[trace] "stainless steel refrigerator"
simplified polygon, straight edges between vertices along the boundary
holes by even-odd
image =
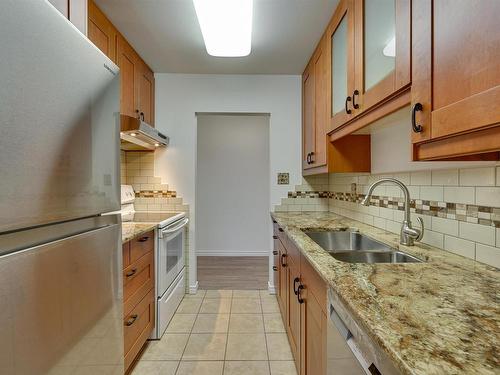
[[[103,54],[45,0],[0,0],[0,374],[123,374],[123,335],[121,261],[121,225],[119,216],[102,214],[120,209],[119,142],[119,71],[116,65]]]

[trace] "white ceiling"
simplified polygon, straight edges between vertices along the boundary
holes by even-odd
[[[252,42],[252,52],[248,57],[238,58],[216,58],[207,54],[193,5],[192,0],[95,0],[98,5],[150,66],[156,72],[220,74],[301,74],[307,62],[322,34],[339,0],[254,0],[254,12]]]

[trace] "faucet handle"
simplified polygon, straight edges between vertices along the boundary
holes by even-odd
[[[417,230],[419,234],[417,238],[415,238],[416,241],[420,241],[423,238],[425,230],[424,225],[423,219],[422,218],[418,216],[417,219],[420,225],[420,230]]]

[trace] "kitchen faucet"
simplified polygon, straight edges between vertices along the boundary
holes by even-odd
[[[384,178],[377,181],[370,186],[366,195],[361,204],[365,206],[369,206],[371,197],[374,189],[379,185],[383,183],[391,183],[400,187],[404,194],[405,205],[404,208],[405,213],[400,233],[400,244],[408,246],[413,246],[415,241],[420,241],[424,234],[424,224],[421,217],[417,217],[421,227],[421,230],[412,228],[410,214],[410,194],[408,188],[399,180],[391,178]]]

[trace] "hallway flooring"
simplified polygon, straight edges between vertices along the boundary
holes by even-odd
[[[269,270],[269,257],[229,257],[197,256],[197,276],[200,289],[237,289],[254,290],[256,289],[263,290],[268,288]]]
[[[201,290],[195,295],[186,295],[176,312],[161,340],[149,342],[135,366],[132,375],[297,375],[284,326],[282,322],[276,297],[263,290]]]

